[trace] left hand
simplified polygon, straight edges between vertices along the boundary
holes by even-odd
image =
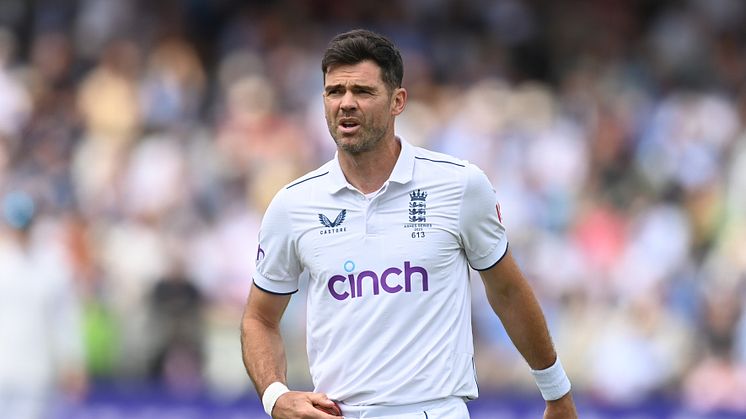
[[[559,399],[552,401],[546,401],[546,408],[544,414],[544,419],[577,419],[578,415],[575,406],[571,393],[569,393]]]

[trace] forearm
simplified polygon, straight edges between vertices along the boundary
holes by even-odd
[[[260,397],[268,385],[276,381],[286,383],[287,365],[283,341],[279,329],[279,324],[272,324],[252,314],[247,311],[244,315],[241,328],[241,340],[243,361],[247,371]]]
[[[532,369],[541,370],[551,366],[557,358],[542,310],[529,284],[524,277],[509,251],[500,263],[488,270],[481,272],[488,300],[493,310],[497,314],[513,343]]]
[[[542,310],[529,284],[523,276],[509,252],[497,265],[481,273],[489,303],[499,318],[515,346],[530,366],[537,384],[547,404],[544,419],[574,419],[578,417],[570,392],[570,383],[564,372],[555,352]]]
[[[330,418],[338,416],[342,416],[337,405],[324,394],[293,391],[289,391],[286,387],[279,392],[275,388],[268,391],[264,394],[267,387],[274,382],[286,383],[286,359],[284,347],[279,329],[279,324],[273,324],[244,313],[241,330],[241,337],[243,360],[248,373],[252,380],[263,404],[266,412],[274,418]]]
[[[531,289],[527,285],[519,284],[490,299],[490,303],[498,316],[513,343],[532,369],[541,370],[551,366],[557,358],[543,313],[537,300]]]
[[[332,415],[324,413],[320,408],[328,411],[335,412],[336,416],[341,416],[335,403],[329,399],[325,394],[293,391],[288,391],[287,387],[277,385],[268,391],[268,387],[275,382],[286,384],[287,365],[284,347],[280,331],[280,321],[290,299],[290,295],[272,294],[254,286],[249,294],[241,325],[242,358],[247,371],[264,406],[265,411],[274,418],[332,418]]]

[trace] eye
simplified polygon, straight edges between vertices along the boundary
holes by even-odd
[[[342,89],[340,88],[338,88],[334,87],[336,88],[331,88],[326,90],[326,95],[329,96],[336,96],[342,94]]]

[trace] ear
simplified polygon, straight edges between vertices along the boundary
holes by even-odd
[[[392,95],[391,107],[391,111],[392,115],[397,116],[402,113],[405,108],[407,99],[407,93],[406,89],[400,87],[400,88],[395,89]]]

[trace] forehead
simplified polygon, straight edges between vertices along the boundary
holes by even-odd
[[[329,68],[325,76],[325,86],[344,84],[364,84],[368,85],[383,84],[380,67],[374,62],[370,60],[366,60],[356,64],[348,65],[340,65]]]

